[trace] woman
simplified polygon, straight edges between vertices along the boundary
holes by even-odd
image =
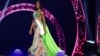
[[[34,19],[32,22],[31,28],[30,29],[29,34],[32,34],[32,30],[33,28],[35,32],[34,37],[34,39],[32,45],[32,47],[31,45],[29,52],[30,50],[31,55],[39,56],[44,55],[42,56],[46,56],[46,52],[44,48],[44,45],[41,39],[40,33],[40,30],[41,32],[39,25],[38,25],[36,20],[39,20],[37,21],[41,23],[42,24],[40,25],[44,25],[44,31],[45,33],[45,20],[43,14],[42,9],[40,7],[40,2],[38,0],[36,3],[36,7],[33,15]],[[41,33],[41,34],[45,34],[43,33]],[[43,26],[42,26],[42,27],[43,27]]]
[[[34,20],[33,19],[32,24],[30,28],[29,33],[30,34],[32,35],[32,29],[34,29],[34,33],[35,31],[33,42],[30,48],[29,49],[29,53],[30,51],[31,55],[38,56],[61,56],[59,55],[64,56],[65,56],[65,54],[55,43],[52,37],[46,24],[44,14],[42,9],[40,5],[40,3],[38,0],[35,5],[36,8],[33,14]]]

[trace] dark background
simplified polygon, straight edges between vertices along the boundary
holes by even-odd
[[[100,14],[100,5],[99,7],[100,3],[100,0],[96,0],[96,20],[98,18],[98,14]]]
[[[86,28],[87,34],[86,32],[87,36],[87,40],[91,40],[95,41],[96,40],[95,36],[96,38],[96,10],[97,12],[96,7],[96,3],[97,5],[96,0],[81,0],[83,4],[84,12],[85,10],[86,23]],[[98,3],[99,3],[99,2],[98,1]],[[99,6],[99,5],[98,4],[98,6]],[[99,10],[99,9],[98,8],[98,10]]]
[[[8,15],[10,16],[5,17],[3,21],[0,24],[0,54],[5,55],[10,54],[8,53],[17,48],[21,49],[24,53],[27,53],[27,50],[31,45],[33,38],[33,36],[29,35],[29,29],[31,25],[32,17],[32,12],[28,12],[24,11],[25,12],[20,11],[22,12],[18,12]],[[76,21],[74,11],[70,0],[40,0],[43,8],[47,9],[47,10],[53,14],[58,21],[62,28],[66,39],[66,54],[68,54],[70,56],[73,50],[76,37]],[[34,4],[36,0],[10,0],[10,2],[8,6],[8,7],[14,4],[21,3],[30,3]],[[47,25],[48,23],[52,36],[53,34],[54,39],[58,45],[56,34],[55,36],[55,33],[51,23],[47,20],[46,19]],[[0,0],[0,10],[3,10],[4,6],[6,2],[6,0]]]
[[[93,40],[96,40],[96,11],[98,11],[98,10],[96,10],[96,4],[97,4],[96,0],[87,0],[88,1],[88,21],[89,21],[89,26],[90,26],[90,29],[92,33]],[[98,0],[99,1],[99,0]],[[98,5],[99,6],[99,5]],[[100,8],[100,7],[99,8]],[[100,10],[99,10],[100,11]]]

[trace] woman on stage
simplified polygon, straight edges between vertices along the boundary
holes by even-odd
[[[31,46],[28,51],[29,51],[31,55],[36,56],[65,56],[64,50],[63,52],[59,47],[58,47],[53,39],[53,38],[50,33],[47,25],[45,21],[45,19],[43,11],[40,4],[40,1],[37,1],[35,5],[35,9],[33,15],[33,19],[29,32],[29,34],[33,35],[32,34],[32,30],[34,30],[34,38]]]

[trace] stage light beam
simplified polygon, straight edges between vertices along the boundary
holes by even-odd
[[[8,5],[10,1],[11,0],[7,0],[7,1],[4,7],[2,14],[0,18],[0,22],[1,22],[3,18]]]

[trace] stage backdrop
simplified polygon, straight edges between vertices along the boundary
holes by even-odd
[[[29,48],[32,43],[33,38],[30,34],[29,36],[29,29],[31,25],[32,17],[33,19],[32,14],[33,14],[32,12],[24,11],[19,11],[21,12],[16,12],[9,15],[4,18],[0,24],[0,54],[6,55],[10,53],[8,52],[13,52],[11,51],[17,48],[21,49],[24,53],[27,53],[27,49]],[[48,10],[57,20],[62,28],[65,38],[66,46],[66,54],[68,54],[70,56],[72,53],[74,46],[76,38],[76,19],[74,10],[72,4],[70,0],[40,0],[42,7]],[[34,4],[35,2],[35,0],[10,0],[9,5],[8,3],[8,7],[15,4],[22,3],[29,3]],[[57,38],[55,29],[51,23],[46,19],[46,23],[48,24],[51,34],[53,35],[54,39],[58,45],[58,38]],[[4,6],[5,6],[6,0],[0,0],[0,11],[3,10]]]

